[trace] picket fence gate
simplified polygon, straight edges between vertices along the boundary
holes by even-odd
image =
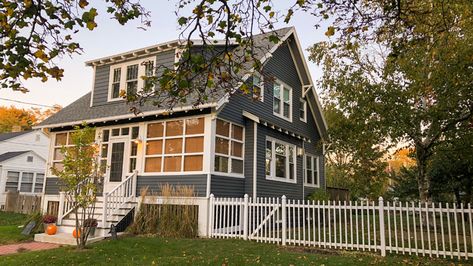
[[[473,232],[472,211],[470,203],[465,209],[462,203],[461,206],[438,203],[386,202],[380,197],[378,201],[348,201],[326,201],[289,200],[284,196],[277,198],[251,198],[247,195],[243,198],[216,198],[211,194],[209,204],[209,236],[215,238],[239,238],[261,242],[330,248],[380,252],[383,257],[387,251],[391,253],[450,258],[467,259],[473,256]]]

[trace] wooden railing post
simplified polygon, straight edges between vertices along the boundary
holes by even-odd
[[[132,183],[132,197],[136,197],[137,180],[137,175],[138,171],[136,169],[133,174]]]
[[[384,213],[384,202],[382,197],[379,197],[379,202],[378,206],[379,212],[380,232],[380,246],[381,256],[386,256],[386,245],[385,232]]]
[[[286,197],[284,194],[281,199],[282,199],[282,205],[281,203],[282,211],[282,245],[286,245],[286,232],[287,234],[286,225]]]
[[[60,191],[59,194],[59,204],[58,211],[57,224],[60,225],[62,224],[62,220],[64,215],[65,197],[65,193],[64,191]]]
[[[246,240],[248,239],[248,204],[249,206],[248,198],[248,194],[245,194],[244,197],[244,201],[243,218],[243,239]]]
[[[102,225],[104,238],[106,236],[106,232],[107,224],[106,226],[107,216],[107,209],[108,193],[104,192],[103,194],[103,198],[102,217]]]

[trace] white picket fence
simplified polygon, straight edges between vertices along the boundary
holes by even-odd
[[[383,257],[387,251],[392,253],[465,259],[473,256],[473,233],[472,210],[469,203],[467,209],[462,205],[436,203],[426,204],[402,202],[385,202],[380,197],[378,202],[339,202],[330,201],[326,202],[294,200],[287,200],[285,196],[278,198],[250,198],[246,195],[242,198],[216,198],[211,195],[209,206],[209,236],[215,238],[238,238],[285,245],[289,244],[305,246],[314,246],[322,248],[331,248],[380,252]]]

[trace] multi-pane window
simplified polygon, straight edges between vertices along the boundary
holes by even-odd
[[[216,125],[215,152],[215,157],[214,170],[217,172],[237,174],[243,174],[243,127],[234,124],[217,118]]]
[[[266,168],[266,174],[267,178],[279,180],[283,181],[296,182],[296,171],[295,167],[296,159],[296,155],[295,153],[296,149],[295,145],[289,144],[269,137],[266,141],[266,162],[265,160]]]
[[[41,174],[37,173],[36,175],[34,188],[34,192],[37,193],[41,193],[43,191],[44,175],[45,174]]]
[[[129,161],[128,172],[132,173],[137,167],[138,145],[139,129],[138,125],[133,127],[124,127],[108,129],[104,129],[102,132],[102,138],[100,150],[100,162],[101,170],[104,174],[107,169],[107,164],[109,153],[110,145],[110,139],[119,138],[117,139],[123,140],[123,138],[130,138],[129,153]]]
[[[43,191],[44,175],[43,173],[23,172],[11,171],[7,171],[7,178],[6,182],[5,191],[19,192],[30,193],[40,193]]]
[[[299,117],[301,121],[306,122],[307,120],[307,102],[305,100],[301,99],[300,100],[299,113]]]
[[[21,181],[20,192],[32,192],[33,187],[34,173],[24,172],[22,174]]]
[[[319,184],[319,158],[315,156],[307,155],[306,154],[305,171],[305,185],[314,186],[318,186]]]
[[[61,133],[57,133],[55,136],[55,140],[54,144],[53,153],[52,167],[59,171],[62,171],[64,166],[63,163],[64,155],[62,151],[62,147],[69,147],[73,146],[71,135],[72,132],[65,132]]]
[[[252,95],[253,99],[263,101],[264,99],[264,83],[263,78],[262,76],[258,74],[254,74],[252,77]]]
[[[138,84],[138,64],[133,64],[135,65],[131,65],[127,66],[126,79],[126,90],[127,94],[132,94],[137,92]]]
[[[146,77],[150,77],[154,76],[155,70],[154,65],[154,61],[148,61],[144,63],[145,69],[145,75]],[[153,83],[149,80],[146,80],[145,82],[145,86],[151,86],[149,85]]]
[[[117,100],[121,99],[121,91],[131,94],[135,93],[146,85],[145,81],[140,77],[146,76],[150,77],[154,75],[155,69],[155,63],[154,58],[147,58],[149,59],[138,60],[131,62],[119,65],[112,66],[112,70],[110,74],[109,100]]]
[[[286,85],[282,85],[284,84],[275,81],[273,85],[273,113],[278,116],[291,120],[292,118],[292,89]]]
[[[121,72],[121,68],[115,68],[113,71],[111,94],[111,99],[115,99],[120,97],[120,88]]]
[[[151,123],[147,125],[146,140],[145,163],[145,172],[178,172],[203,171],[204,128],[204,117],[194,118],[167,121],[163,122]]]
[[[18,191],[18,187],[20,175],[20,172],[10,171],[7,172],[7,177],[5,191],[10,191],[14,192]]]

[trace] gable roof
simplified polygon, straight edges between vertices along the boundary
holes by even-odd
[[[317,128],[323,140],[327,138],[327,125],[324,118],[319,100],[316,92],[294,27],[286,27],[271,32],[254,35],[253,37],[255,57],[260,59],[263,64],[268,61],[274,51],[282,44],[288,42],[302,84],[303,94],[309,102],[309,107],[316,122]],[[65,107],[60,111],[42,122],[34,128],[48,128],[67,126],[78,125],[84,122],[90,123],[111,121],[123,119],[130,119],[138,116],[129,111],[130,106],[123,101],[110,102],[105,104],[91,106],[91,91],[71,104]],[[173,41],[127,52],[86,62],[87,65],[105,64],[119,60],[124,60],[135,54],[147,53],[152,50],[159,51],[173,47],[177,47],[178,41]],[[213,107],[220,109],[228,100],[232,96],[222,90],[222,93],[216,94],[205,104],[197,106],[190,105],[177,107],[173,108],[173,112],[185,111],[200,108],[206,108]],[[147,101],[140,109],[141,113],[137,115],[142,117],[161,114],[170,111],[165,108],[160,108]],[[269,40],[268,36],[275,34],[280,38],[280,42],[275,44]],[[249,70],[252,70],[252,62],[247,62],[243,67]],[[195,102],[194,95],[190,95],[186,102],[190,103]],[[241,52],[237,46],[233,51],[237,53]],[[243,81],[248,78],[251,74],[247,74],[243,77]]]
[[[14,132],[0,134],[0,141],[4,141],[10,139],[26,134],[31,132],[34,130],[26,130],[28,131]]]
[[[1,154],[0,155],[0,162],[2,162],[18,156],[27,153],[31,151],[15,151],[13,152],[8,152]]]

